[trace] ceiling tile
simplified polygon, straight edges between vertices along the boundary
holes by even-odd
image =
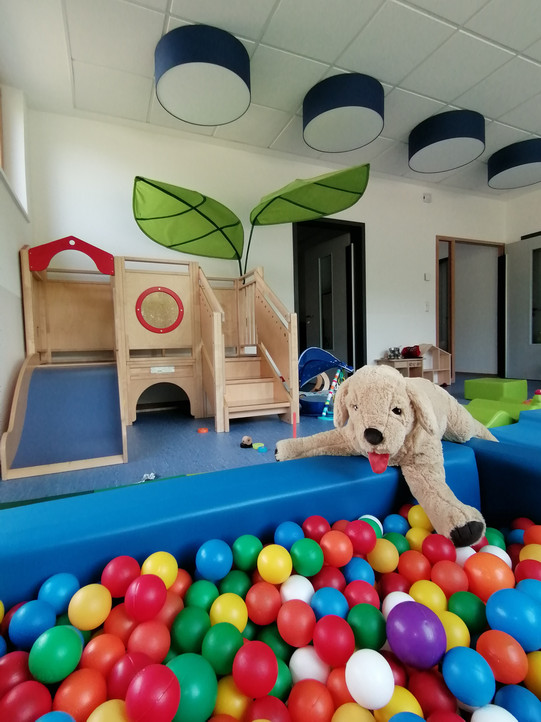
[[[146,77],[111,69],[91,65],[75,61],[73,65],[75,94],[75,105],[79,109],[132,120],[146,121],[147,114],[152,90],[152,81]]]
[[[494,121],[486,124],[485,145],[485,153],[480,157],[485,160],[496,151],[504,147],[513,143],[522,141],[531,138],[531,134],[525,132],[511,127],[499,122]]]
[[[524,129],[533,133],[541,133],[541,94],[540,94],[520,105],[508,113],[505,114],[500,117],[501,122]]]
[[[316,159],[319,159],[320,153],[310,147],[304,142],[302,132],[302,120],[299,116],[295,116],[273,143],[271,147],[275,150],[291,153]]]
[[[269,147],[291,119],[291,113],[280,111],[251,104],[246,113],[240,118],[232,123],[217,127],[214,135],[216,137],[244,143],[259,147]]]
[[[541,63],[541,39],[540,39],[528,47],[524,52],[525,55]]]
[[[356,0],[335,0],[331,3],[326,0],[282,0],[267,26],[262,41],[266,44],[315,59],[330,62],[335,60],[382,3],[382,0],[365,0],[361,3]]]
[[[380,173],[398,176],[403,176],[408,169],[408,147],[406,143],[396,142],[386,151],[377,156],[371,164],[371,170]]]
[[[452,0],[452,3],[447,0],[410,0],[409,4],[422,8],[427,11],[444,19],[461,25],[469,19],[476,12],[490,0]]]
[[[481,187],[486,187],[486,191],[490,191],[487,180],[487,163],[478,160],[468,164],[462,168],[458,169],[451,175],[446,178],[442,179],[441,184],[445,186],[464,188],[472,190]]]
[[[179,120],[173,116],[164,109],[156,98],[155,90],[153,87],[150,107],[149,120],[152,124],[177,130],[207,136],[212,136],[215,130],[215,126],[198,126]]]
[[[362,31],[335,64],[343,68],[372,75],[381,81],[396,84],[455,31],[454,26],[432,18],[425,14],[394,2],[387,2]]]
[[[383,133],[385,137],[407,142],[409,134],[418,123],[440,111],[446,106],[441,102],[406,91],[395,87],[385,98],[385,122]]]
[[[437,49],[409,75],[404,80],[402,84],[407,89],[439,99],[445,102],[451,102],[459,95],[463,94],[466,86],[473,86],[505,63],[513,58],[513,54],[492,44],[479,39],[462,31],[457,31],[444,44]]]
[[[492,0],[466,23],[466,27],[485,37],[503,44],[508,47],[523,50],[539,39],[541,26],[541,3],[537,0],[523,0],[511,2],[507,0]]]
[[[370,163],[381,154],[394,145],[395,141],[380,136],[364,147],[345,153],[320,153],[320,158],[327,161],[340,164],[346,166],[358,165],[366,163]]]
[[[133,4],[142,6],[154,10],[164,13],[166,12],[169,0],[126,0]]]
[[[224,2],[213,0],[172,0],[171,13],[179,18],[187,20],[193,23],[208,24],[228,31],[237,36],[245,37],[252,40],[260,38],[262,30],[277,0],[231,0]]]

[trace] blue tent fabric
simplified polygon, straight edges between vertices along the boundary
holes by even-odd
[[[339,368],[349,373],[353,373],[354,369],[350,366],[336,358],[334,355],[318,347],[310,347],[301,353],[298,363],[299,371],[299,386],[300,388],[314,377],[330,369]]]

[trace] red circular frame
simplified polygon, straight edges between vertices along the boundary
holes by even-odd
[[[184,317],[184,307],[180,298],[175,292],[168,288],[161,286],[148,288],[140,294],[136,302],[136,314],[139,321],[144,328],[154,333],[169,333],[179,326]],[[178,313],[176,320],[169,327],[160,328],[150,325],[144,318],[141,311],[142,304],[146,297],[156,292],[162,292],[167,294],[172,297],[177,305]]]

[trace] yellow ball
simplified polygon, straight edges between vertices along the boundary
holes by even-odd
[[[223,714],[227,714],[239,720],[243,718],[252,699],[244,695],[237,687],[231,674],[220,679],[218,682],[216,702],[213,715]]]
[[[4,604],[0,599],[0,623],[1,623],[4,617],[5,612],[5,608]]]
[[[398,565],[399,557],[399,553],[396,546],[390,540],[383,538],[378,538],[372,551],[366,554],[366,558],[369,563],[376,572],[382,573],[386,573],[395,571]]]
[[[141,574],[154,574],[162,579],[167,589],[171,587],[175,581],[178,573],[178,564],[174,556],[168,552],[163,551],[159,551],[150,555],[143,563],[141,567]]]
[[[541,561],[541,544],[532,543],[524,546],[520,549],[519,556],[519,561],[530,559]]]
[[[209,613],[211,626],[223,622],[227,622],[233,625],[242,633],[246,626],[248,619],[248,613],[245,601],[238,595],[234,593],[228,592],[220,595],[215,599],[211,606]]]
[[[411,527],[421,527],[431,532],[435,529],[423,508],[418,504],[411,507],[408,512],[408,521]]]
[[[120,699],[111,699],[101,704],[95,708],[87,719],[87,722],[129,722],[129,719],[127,715],[125,701]]]
[[[68,608],[68,616],[71,624],[80,630],[86,631],[95,629],[102,625],[110,613],[112,606],[112,599],[111,594],[106,587],[98,583],[94,583],[82,587],[74,593],[70,601]]]
[[[445,631],[447,640],[446,651],[448,651],[452,648],[462,646],[469,647],[471,639],[470,632],[464,621],[456,614],[448,610],[437,613]]]
[[[424,717],[422,709],[419,703],[412,693],[407,688],[396,685],[391,700],[383,707],[374,711],[374,715],[376,722],[387,722],[395,715],[401,712],[410,712],[418,715],[422,718]]]
[[[406,532],[405,536],[409,543],[411,549],[422,552],[422,544],[425,538],[429,536],[431,532],[420,526],[416,526],[411,528]]]
[[[429,580],[422,579],[417,581],[412,584],[408,592],[413,597],[415,601],[425,605],[436,613],[447,610],[447,597],[441,588],[435,583]]]
[[[539,698],[541,698],[541,651],[534,651],[527,654],[528,666],[528,671],[524,680],[524,685],[534,694]]]
[[[354,702],[344,703],[336,709],[332,717],[331,722],[374,722],[374,717],[370,711]]]
[[[272,584],[281,584],[291,575],[292,567],[292,559],[287,549],[281,545],[275,544],[270,544],[263,548],[259,554],[257,560],[257,566],[259,573],[264,580]]]

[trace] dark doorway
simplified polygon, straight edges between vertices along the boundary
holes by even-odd
[[[293,224],[295,307],[298,317],[299,353],[311,346],[322,348],[355,368],[366,364],[365,246],[364,224],[324,219]]]

